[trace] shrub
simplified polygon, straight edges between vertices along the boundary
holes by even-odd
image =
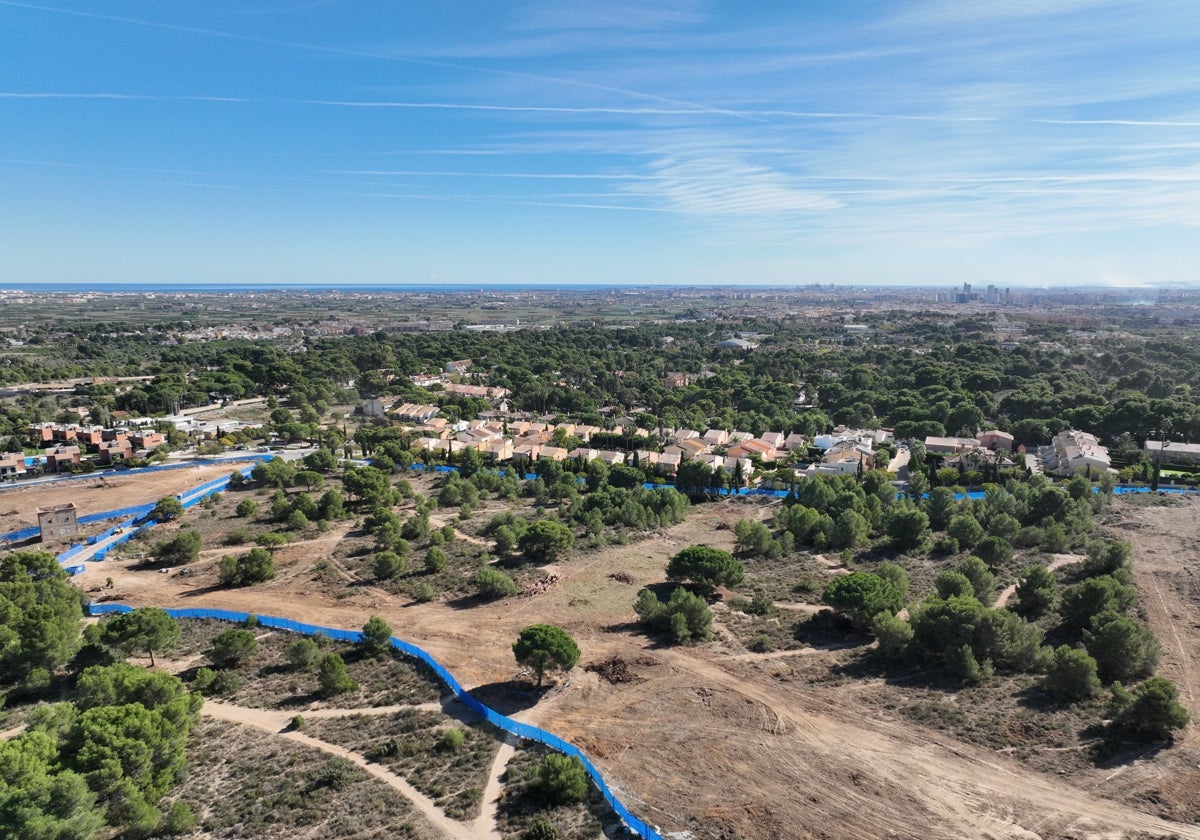
[[[702,589],[710,591],[718,586],[734,587],[744,579],[744,567],[728,552],[706,546],[692,546],[677,553],[668,564],[667,575],[670,580],[677,581],[690,580]]]
[[[306,638],[301,638],[290,642],[285,651],[285,657],[294,668],[301,669],[307,669],[315,663],[320,653],[319,647],[313,640]]]
[[[564,805],[583,801],[587,794],[588,780],[582,762],[576,757],[570,757],[557,753],[551,753],[536,767],[530,771],[528,779],[531,793],[548,805]]]
[[[359,685],[349,677],[343,659],[336,652],[322,655],[318,661],[318,682],[321,694],[327,697],[341,693],[357,690]]]
[[[427,572],[432,573],[438,573],[444,569],[447,561],[446,553],[439,547],[433,546],[427,550],[424,561],[424,565]]]
[[[988,566],[993,567],[1005,564],[1012,559],[1014,552],[1013,546],[1006,540],[997,536],[989,536],[982,539],[974,548],[974,554],[983,560]]]
[[[987,607],[996,599],[995,576],[991,573],[984,561],[975,556],[968,556],[958,567],[958,571],[969,580],[976,598]]]
[[[1097,661],[1085,651],[1076,649],[1066,645],[1061,645],[1053,650],[1046,664],[1046,675],[1043,682],[1043,687],[1052,694],[1068,702],[1089,699],[1098,695],[1101,687],[1097,672]]]
[[[1091,627],[1083,633],[1085,647],[1097,663],[1099,676],[1106,683],[1149,674],[1157,664],[1159,656],[1159,644],[1149,629],[1132,617],[1109,611],[1101,613],[1093,618]]]
[[[902,607],[902,595],[892,583],[875,574],[863,572],[855,572],[834,578],[826,587],[823,598],[826,603],[846,615],[856,624],[862,627],[867,627],[879,612],[897,613]]]
[[[1023,617],[1030,619],[1039,618],[1054,609],[1058,602],[1057,583],[1052,573],[1044,566],[1034,565],[1026,568],[1019,576],[1014,595],[1014,601],[1010,603],[1010,609]]]
[[[362,636],[359,644],[369,655],[378,656],[388,652],[391,648],[392,629],[385,620],[378,616],[372,614],[362,629]]]
[[[518,588],[514,580],[502,571],[489,567],[483,567],[476,572],[472,579],[479,595],[486,599],[492,600],[510,596],[517,594]]]
[[[774,650],[774,642],[771,637],[765,634],[760,634],[750,641],[747,646],[750,651],[758,653],[765,653]]]
[[[185,801],[175,801],[162,821],[161,832],[171,836],[189,833],[194,828],[196,820],[191,808]]]
[[[654,632],[666,636],[675,643],[683,643],[706,640],[711,637],[712,613],[705,600],[680,586],[672,594],[667,604],[660,601],[650,589],[644,589],[639,592],[634,608],[641,622]]]
[[[227,556],[222,558],[218,567],[218,577],[223,584],[233,586],[247,586],[273,579],[275,574],[273,559],[269,551],[262,548],[254,548],[248,553],[239,557]]]
[[[157,563],[167,566],[179,566],[195,561],[199,556],[201,545],[201,538],[198,532],[190,530],[184,530],[171,540],[158,543],[153,550],[154,557]]]
[[[969,579],[962,572],[955,570],[944,570],[934,577],[933,584],[939,598],[944,600],[955,597],[974,597],[974,589]]]
[[[562,523],[551,519],[542,519],[532,524],[518,539],[518,547],[529,558],[535,561],[553,561],[570,549],[574,541],[574,535],[570,528]]]
[[[1093,617],[1105,612],[1123,612],[1136,602],[1136,592],[1132,587],[1122,583],[1112,576],[1106,575],[1088,579],[1066,588],[1062,593],[1061,612],[1064,624],[1070,628],[1084,628],[1090,625]]]
[[[244,499],[238,503],[235,509],[236,516],[243,518],[249,518],[255,516],[258,511],[258,503],[252,499]]]
[[[878,649],[881,655],[889,659],[901,659],[908,655],[909,646],[913,638],[913,628],[909,623],[889,612],[883,611],[875,616],[872,623],[872,630],[878,642]]]
[[[227,546],[231,546],[244,545],[252,540],[252,535],[246,528],[234,528],[229,531],[222,540],[222,543]]]
[[[444,731],[440,741],[441,748],[447,751],[456,751],[464,745],[465,741],[465,735],[463,730],[453,727]]]
[[[559,833],[557,827],[547,818],[542,817],[537,819],[524,830],[521,835],[521,840],[559,840]]]
[[[376,555],[373,565],[373,574],[378,581],[393,580],[399,577],[406,571],[406,560],[394,551],[381,551]]]
[[[222,632],[214,638],[208,656],[213,663],[221,668],[236,667],[253,656],[257,652],[258,644],[254,633],[250,630],[238,628],[232,628]]]
[[[421,582],[415,588],[413,592],[414,599],[420,603],[427,603],[433,600],[436,596],[436,592],[429,582]]]
[[[1119,683],[1113,684],[1110,711],[1112,717],[1111,726],[1119,734],[1140,740],[1157,741],[1170,737],[1174,730],[1183,728],[1189,721],[1189,714],[1177,701],[1178,693],[1175,685],[1165,678],[1154,677],[1136,686],[1130,693]]]

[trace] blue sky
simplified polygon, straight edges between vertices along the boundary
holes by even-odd
[[[942,0],[815,2],[397,2],[366,0],[145,0],[0,2],[0,287],[38,283],[496,283],[851,284],[1152,285],[1200,282],[1200,4],[1194,0]]]

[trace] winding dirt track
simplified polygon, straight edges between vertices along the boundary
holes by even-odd
[[[414,606],[403,596],[356,592],[337,600],[299,592],[299,575],[246,590],[216,589],[204,575],[188,579],[133,572],[112,561],[92,565],[79,582],[85,589],[111,574],[129,603],[175,607],[204,606],[273,614],[336,627],[360,627],[370,611],[384,616],[397,634],[425,648],[469,687],[505,683],[517,674],[510,647],[520,628],[542,620],[560,624],[580,643],[584,663],[613,656],[652,663],[640,669],[641,682],[610,685],[579,669],[522,716],[576,743],[592,757],[632,810],[668,832],[690,830],[694,838],[909,838],[955,840],[962,838],[1200,838],[1196,822],[1161,818],[1152,798],[1126,796],[1128,780],[1147,785],[1162,780],[1161,757],[1147,759],[1122,777],[1103,769],[1068,780],[1036,772],[1008,757],[912,723],[880,719],[857,700],[852,685],[839,689],[775,677],[776,662],[741,661],[718,643],[692,648],[659,648],[631,629],[633,597],[640,585],[661,581],[667,560],[682,545],[700,542],[725,547],[733,541],[730,526],[743,512],[717,504],[692,514],[687,522],[640,543],[582,555],[559,564],[560,582],[543,594],[462,609],[441,602]],[[1179,629],[1182,652],[1164,656],[1164,669],[1179,682],[1185,699],[1196,693],[1200,593],[1163,586],[1167,618],[1150,618],[1168,650],[1176,650],[1164,621]],[[1200,763],[1193,727],[1167,755],[1184,774]],[[1198,504],[1173,513],[1196,529]],[[1160,574],[1149,562],[1138,574],[1145,594],[1144,574]],[[619,570],[634,580],[632,586],[609,578]],[[323,555],[314,549],[304,562],[317,563]],[[1173,519],[1159,526],[1180,534]],[[1161,561],[1181,575],[1178,560]]]
[[[450,840],[501,840],[501,834],[495,830],[494,819],[490,825],[477,821],[470,826],[450,819],[427,797],[402,778],[379,765],[368,761],[361,755],[341,747],[286,728],[291,717],[288,713],[250,708],[207,700],[202,708],[202,714],[217,719],[250,726],[351,761],[405,796],[425,819]],[[361,710],[325,710],[332,713],[353,714]]]

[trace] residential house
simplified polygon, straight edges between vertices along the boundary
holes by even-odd
[[[49,422],[32,424],[27,428],[27,432],[30,439],[36,442],[51,442],[54,438],[53,430],[55,424]]]
[[[401,398],[395,395],[386,395],[365,399],[363,405],[363,412],[365,416],[372,417],[382,417],[386,416],[389,410],[399,402]]]
[[[1014,449],[1014,436],[1008,433],[994,429],[984,431],[979,433],[978,438],[981,446],[986,449],[994,451],[1002,451],[1012,452]]]
[[[599,451],[585,447],[578,447],[568,452],[568,457],[574,460],[581,460],[585,463],[597,458],[599,455]]]
[[[856,472],[860,463],[863,470],[873,469],[874,463],[874,452],[868,443],[847,440],[840,441],[829,449],[822,455],[821,464],[836,464],[843,461],[849,460],[854,462]]]
[[[955,454],[970,449],[979,448],[981,444],[980,440],[976,438],[970,438],[927,436],[924,442],[925,450],[930,453]]]
[[[1053,471],[1062,474],[1072,475],[1092,473],[1097,474],[1111,471],[1111,462],[1107,449],[1099,444],[1098,439],[1092,434],[1072,429],[1058,433],[1052,440],[1053,456]]]
[[[406,403],[397,408],[393,411],[395,417],[402,420],[424,423],[432,419],[438,414],[440,410],[438,406],[427,404],[416,404]]]
[[[446,373],[464,374],[472,367],[472,359],[465,359],[448,362],[445,366]]]
[[[785,448],[785,437],[782,432],[765,432],[757,438],[773,449],[781,449]]]
[[[108,465],[123,462],[133,455],[133,446],[128,439],[101,442],[98,447],[98,459],[100,464]]]
[[[156,431],[148,430],[142,430],[133,433],[128,436],[128,440],[135,449],[150,451],[162,446],[166,443],[166,439],[164,435]]]
[[[625,463],[625,457],[624,453],[613,451],[603,450],[598,453],[596,457],[607,465],[612,466]]]
[[[510,390],[500,387],[490,387],[452,383],[448,383],[443,386],[446,393],[496,400],[502,399],[511,395]]]
[[[779,459],[780,453],[773,446],[759,439],[750,439],[729,447],[726,454],[733,457],[745,458],[756,457],[764,463],[770,463]]]
[[[1145,440],[1144,449],[1151,459],[1167,464],[1200,463],[1200,444],[1184,443],[1154,440]]]
[[[24,453],[20,452],[0,454],[0,479],[15,477],[26,474],[27,470]]]
[[[722,429],[708,429],[701,438],[710,446],[726,446],[730,441],[730,434],[726,431]]]
[[[656,471],[667,476],[674,476],[677,472],[682,460],[680,454],[676,453],[662,452],[654,463]]]
[[[578,438],[585,443],[589,441],[593,435],[603,430],[601,428],[593,425],[580,424],[575,426],[574,436]]]
[[[798,471],[797,474],[809,477],[818,476],[857,475],[859,470],[859,462],[853,458],[846,458],[831,462],[819,462],[812,464],[803,471]]]
[[[798,433],[794,432],[787,435],[783,447],[786,451],[790,452],[800,448],[806,447],[807,443],[805,437]]]
[[[78,445],[85,447],[90,451],[97,451],[97,447],[105,440],[104,431],[100,426],[93,427],[80,427],[75,430],[75,440]]]
[[[60,445],[45,451],[46,459],[46,470],[54,472],[60,471],[70,466],[79,464],[81,460],[81,452],[78,446],[68,445]]]
[[[542,446],[538,454],[538,460],[548,460],[563,461],[569,457],[568,451],[564,448],[552,446]]]
[[[497,440],[491,440],[484,444],[483,453],[490,459],[494,461],[507,461],[513,459],[515,452],[515,448],[512,441],[499,439]]]
[[[664,447],[663,452],[676,454],[684,458],[696,458],[708,452],[709,448],[707,444],[698,438],[688,438],[674,443]]]
[[[691,382],[691,378],[688,374],[680,372],[668,372],[663,379],[663,385],[668,388],[674,389],[688,386]]]
[[[56,442],[65,443],[77,441],[81,433],[86,430],[81,427],[73,424],[67,425],[62,425],[56,424],[51,427],[52,440]]]
[[[514,440],[512,458],[523,458],[532,461],[538,460],[542,446],[537,443],[519,443]]]

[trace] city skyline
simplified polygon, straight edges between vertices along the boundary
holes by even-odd
[[[1191,47],[1200,9],[1187,2],[873,2],[835,10],[811,3],[788,9],[695,2],[642,4],[467,4],[456,12],[334,2],[257,2],[179,7],[142,2],[44,4],[0,1],[0,44],[9,60],[0,89],[1,287],[42,283],[403,284],[859,285],[1144,286],[1200,283],[1193,255],[1200,219],[1200,55]]]

